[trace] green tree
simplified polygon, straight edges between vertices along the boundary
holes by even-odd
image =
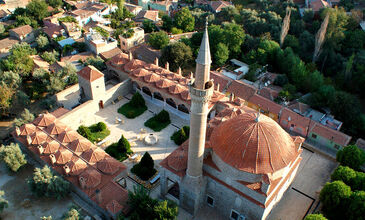
[[[47,17],[49,13],[48,12],[48,7],[47,3],[43,0],[33,0],[29,2],[26,8],[28,13],[32,16],[39,21],[43,20],[43,18]]]
[[[15,126],[18,126],[19,127],[24,124],[32,122],[35,118],[34,114],[32,114],[29,110],[25,108],[23,112],[21,113],[20,118],[16,118],[14,121]]]
[[[0,112],[3,114],[7,113],[8,111],[11,106],[13,96],[15,93],[15,88],[13,88],[9,86],[5,83],[4,82],[0,82]]]
[[[347,216],[346,214],[347,219],[352,220],[357,220],[364,219],[365,207],[365,191],[356,191],[354,192],[353,192],[350,198],[350,203],[347,210]]]
[[[216,53],[215,51],[214,57],[214,61],[215,65],[220,66],[222,66],[228,60],[229,56],[229,51],[228,47],[224,44],[223,43],[219,43],[217,46]]]
[[[20,168],[26,164],[27,164],[27,159],[26,161],[25,156],[20,149],[18,144],[11,143],[11,144],[6,146],[2,145],[0,148],[0,160],[4,162],[7,166],[8,168],[14,172],[17,172]]]
[[[357,176],[356,171],[346,166],[338,166],[335,171],[331,174],[331,180],[334,181],[339,180],[343,182],[347,185],[350,186],[353,184],[356,177]]]
[[[0,191],[0,214],[2,213],[4,209],[8,207],[8,202],[4,197],[5,194],[4,191]]]
[[[341,165],[350,167],[351,168],[355,170],[358,170],[365,162],[365,152],[361,149],[356,146],[356,145],[349,145],[345,147],[337,152],[336,159]]]
[[[63,79],[56,75],[51,75],[53,76],[50,76],[49,84],[47,86],[47,90],[51,93],[53,94],[63,90],[65,87],[65,81],[64,83]]]
[[[62,0],[47,0],[47,2],[51,7],[56,8],[61,8],[63,4]]]
[[[85,62],[84,64],[85,66],[90,65],[94,66],[96,68],[100,71],[104,71],[106,69],[106,65],[104,61],[101,57],[97,56],[98,57],[88,57]]]
[[[31,191],[37,196],[41,197],[42,196],[59,199],[64,197],[68,195],[70,192],[70,183],[62,178],[62,177],[55,175],[53,173],[50,168],[46,165],[42,168],[35,168],[33,175],[33,177],[27,180],[29,186]]]
[[[242,26],[239,25],[234,23],[225,23],[223,26],[223,34],[225,41],[224,41],[227,46],[232,53],[238,54],[241,50],[241,46],[243,43],[245,39],[245,33],[242,27]]]
[[[283,46],[283,48],[290,47],[292,48],[295,53],[298,53],[299,51],[300,43],[299,45],[299,40],[294,36],[289,34],[289,35],[286,36]]]
[[[30,74],[32,72],[34,64],[32,58],[31,60],[30,55],[35,54],[35,50],[30,47],[30,45],[25,42],[21,42],[23,43],[13,45],[9,52],[10,52],[10,54],[6,60],[3,60],[3,66],[4,64],[6,70],[14,71],[15,72],[21,75],[26,76]]]
[[[173,26],[173,21],[171,17],[167,15],[163,15],[162,18],[163,23],[162,28],[164,30],[167,32],[171,32],[171,30]]]
[[[155,214],[154,213],[154,207],[157,203],[157,201],[153,199],[149,196],[149,191],[142,186],[133,186],[134,192],[129,191],[129,197],[128,204],[130,205],[132,212],[130,215],[131,219],[137,220],[148,219],[154,219]]]
[[[324,18],[328,12],[329,14],[329,19],[326,36],[326,41],[325,45],[327,48],[339,50],[341,49],[341,42],[344,40],[345,36],[346,26],[348,22],[349,17],[347,16],[346,11],[342,8],[325,8],[321,13],[321,17]]]
[[[157,217],[157,219],[170,220],[175,220],[177,217],[178,213],[178,209],[177,205],[173,202],[169,200],[165,200],[163,201],[159,201],[157,205],[155,205],[154,210],[154,212]]]
[[[156,27],[154,23],[152,23],[154,22],[148,19],[144,19],[142,23],[143,28],[146,33],[150,33],[156,30]]]
[[[148,152],[146,152],[143,156],[140,162],[132,167],[131,172],[133,173],[143,180],[146,181],[152,177],[157,171],[154,167],[154,162],[152,158]]]
[[[41,57],[43,59],[50,64],[52,64],[56,62],[58,60],[59,54],[56,50],[51,51],[53,52],[49,52],[47,51],[42,54]]]
[[[345,219],[346,212],[345,205],[347,201],[350,197],[352,192],[351,193],[351,188],[345,184],[341,181],[335,181],[331,183],[326,183],[320,193],[320,200],[323,204],[323,208],[322,209],[326,217],[330,219],[334,218],[335,219]]]
[[[8,85],[15,89],[19,87],[22,81],[20,75],[12,71],[7,71],[3,72],[0,72],[0,82],[3,82]]]
[[[327,220],[327,218],[326,218],[321,214],[311,214],[307,215],[304,219],[305,220]]]
[[[184,31],[185,32],[189,32],[194,30],[195,20],[188,7],[183,7],[182,9],[175,14],[174,21],[175,27],[176,27]]]
[[[0,34],[3,34],[5,32],[5,28],[3,24],[0,24]]]
[[[40,50],[44,50],[49,46],[49,42],[47,37],[43,35],[39,35],[36,39],[37,46]]]
[[[168,45],[170,39],[167,33],[163,31],[159,31],[161,32],[155,32],[150,34],[148,39],[148,43],[155,49],[161,49],[167,45]]]
[[[71,207],[67,213],[65,213],[62,219],[63,220],[77,220],[81,219],[81,218],[80,214],[78,210],[72,207]]]
[[[176,42],[171,44],[170,44],[163,48],[162,51],[161,61],[164,63],[169,62],[170,66],[170,68],[174,71],[176,71],[179,67],[184,68],[189,64],[192,59],[192,52],[190,47],[185,44],[181,42]]]

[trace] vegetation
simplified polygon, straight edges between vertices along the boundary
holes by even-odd
[[[0,191],[0,214],[2,213],[4,209],[8,207],[8,202],[4,197],[5,194],[4,191]]]
[[[150,128],[154,131],[156,132],[160,131],[168,126],[171,122],[170,117],[168,112],[164,110],[158,113],[158,114],[147,120],[144,124],[145,126]]]
[[[336,159],[341,165],[350,167],[351,168],[355,170],[359,170],[360,166],[362,166],[365,162],[365,152],[361,149],[359,148],[355,145],[351,145],[344,147],[344,148],[337,152]]]
[[[85,66],[91,65],[98,69],[98,70],[102,72],[103,71],[106,69],[106,65],[104,61],[101,57],[97,56],[98,57],[88,57],[84,63]]]
[[[42,59],[43,59],[50,64],[52,64],[56,62],[58,60],[59,54],[56,50],[54,50],[50,52],[47,51],[40,55]]]
[[[69,208],[68,212],[67,212],[63,215],[62,220],[78,220],[82,219],[82,217],[80,213],[79,212],[79,211],[76,206],[75,207],[74,205]]]
[[[100,27],[94,27],[93,29],[99,33],[102,37],[107,38],[109,37],[109,32],[106,30]]]
[[[46,50],[49,46],[49,42],[47,37],[43,35],[39,35],[36,39],[36,43],[37,43],[38,50]]]
[[[352,190],[358,190],[365,191],[365,173],[363,172],[356,171],[346,166],[340,166],[332,173],[331,178],[332,181],[336,181],[336,180],[344,182],[346,185],[350,186]]]
[[[112,144],[105,149],[105,152],[109,154],[111,156],[120,161],[123,161],[128,158],[128,156],[132,154],[133,152],[131,149],[131,148],[130,144],[126,138],[122,135],[118,142]]]
[[[326,218],[321,214],[311,214],[307,215],[304,219],[305,220],[327,220],[327,218]]]
[[[175,144],[180,145],[186,141],[189,137],[190,132],[190,128],[189,126],[185,126],[183,127],[179,130],[173,133],[172,137],[171,135],[171,140],[173,140]]]
[[[183,8],[175,14],[174,19],[174,24],[176,28],[180,29],[184,32],[189,32],[194,30],[195,22],[195,20],[190,11],[187,7],[185,7]]]
[[[67,23],[68,22],[73,23],[77,23],[77,21],[74,17],[70,16],[64,16],[66,17],[58,18],[59,23],[60,22],[66,22]]]
[[[42,168],[35,168],[34,172],[33,177],[27,180],[29,186],[32,193],[39,197],[45,196],[43,197],[55,198],[60,199],[66,196],[70,193],[70,183],[62,178],[62,177],[55,175],[47,165]]]
[[[94,142],[92,143],[98,142],[104,139],[110,134],[110,130],[109,130],[104,122],[99,122],[88,127],[81,125],[77,130],[78,133],[89,140],[89,141]]]
[[[154,23],[152,23],[154,22],[148,19],[144,19],[142,23],[142,26],[145,32],[146,33],[150,33],[157,30],[157,29]]]
[[[4,162],[11,171],[16,172],[23,166],[26,164],[27,164],[27,159],[26,161],[25,156],[22,152],[18,144],[11,143],[11,144],[6,146],[2,145],[0,148],[0,160]]]
[[[178,212],[178,206],[173,202],[168,200],[160,201],[153,199],[149,196],[149,191],[142,187],[143,186],[134,187],[134,192],[129,192],[129,204],[132,210],[130,215],[130,219],[149,219],[168,220],[172,220],[176,219]]]
[[[167,46],[170,40],[168,34],[166,32],[162,31],[158,32],[155,32],[150,34],[148,40],[148,44],[154,48],[155,49],[161,49],[166,46]]]
[[[130,101],[122,106],[118,109],[118,113],[122,114],[128,118],[135,118],[142,114],[147,110],[147,105],[146,107],[145,101],[141,94],[137,92],[138,93],[135,93]]]
[[[143,156],[140,162],[132,167],[131,172],[138,176],[141,179],[145,181],[149,180],[152,176],[154,176],[157,171],[154,167],[154,162],[152,158],[148,152],[146,152]]]
[[[172,71],[176,71],[179,67],[184,68],[190,65],[190,61],[192,60],[192,52],[191,48],[184,43],[182,42],[177,42],[170,44],[165,47],[162,49],[161,62],[164,63],[168,62]]]

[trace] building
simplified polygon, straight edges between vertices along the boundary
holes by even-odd
[[[24,42],[31,43],[35,41],[35,37],[33,32],[33,28],[29,25],[26,25],[22,26],[9,30],[9,34],[11,38],[12,37],[20,41]]]
[[[209,1],[208,3],[212,12],[216,13],[220,12],[223,8],[231,6],[233,6],[232,2],[228,1]]]
[[[133,30],[133,35],[130,37],[129,38],[123,35],[119,35],[120,45],[121,49],[125,51],[129,51],[131,48],[139,45],[143,43],[144,41],[144,29],[143,29],[139,27],[135,27],[131,30]]]
[[[133,20],[137,22],[142,22],[146,19],[151,21],[156,22],[160,20],[159,15],[158,17],[159,12],[156,10],[143,10],[139,12]]]
[[[19,40],[11,38],[7,37],[9,38],[5,38],[1,40],[0,41],[0,58],[1,58],[5,57],[9,55],[9,52],[13,45],[14,45],[20,42],[19,41]]]
[[[89,50],[91,50],[94,54],[98,54],[104,52],[109,51],[117,47],[118,45],[118,41],[111,37],[104,38],[106,37],[101,36],[101,34],[96,31],[92,30],[90,32],[85,35],[85,42],[88,46]]]
[[[301,145],[305,139],[298,137],[290,136],[272,119],[252,109],[245,107],[238,109],[228,107],[207,123],[207,118],[209,111],[209,102],[213,95],[214,85],[210,78],[210,67],[211,61],[207,28],[206,28],[196,62],[196,68],[195,79],[189,83],[189,93],[191,98],[190,115],[190,138],[161,162],[161,196],[170,198],[167,193],[173,188],[174,199],[183,208],[194,215],[198,213],[200,208],[205,204],[220,213],[228,219],[265,219],[269,214],[271,210],[280,199],[294,178],[301,160]]]
[[[89,1],[85,1],[80,4],[75,6],[78,9],[71,11],[71,16],[75,17],[78,23],[79,27],[82,27],[91,21],[105,21],[103,17],[103,15],[105,15],[109,14],[111,10],[109,6],[107,4],[103,3],[96,3]]]
[[[76,39],[80,38],[82,34],[81,29],[77,23],[71,22],[60,22],[61,26],[63,27],[67,34],[70,38]]]
[[[142,11],[143,8],[140,6],[128,3],[124,3],[124,7],[130,12],[134,15],[136,15],[141,11]]]
[[[330,4],[325,0],[306,0],[309,1],[309,8],[310,8],[314,11],[312,12],[318,13],[321,9],[326,7],[330,7]]]

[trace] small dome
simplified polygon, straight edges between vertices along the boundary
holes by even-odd
[[[138,68],[143,67],[147,64],[146,63],[142,61],[137,59],[134,59],[130,61],[126,64],[125,63],[124,70],[128,72],[134,71],[133,70]]]
[[[159,81],[161,77],[158,75],[154,73],[150,74],[149,74],[145,76],[144,77],[144,81],[148,83],[151,83]]]
[[[73,155],[71,151],[70,151],[65,148],[59,148],[59,150],[55,153],[56,163],[62,165],[63,165],[70,161]]]
[[[31,136],[31,140],[32,140],[31,144],[35,145],[39,145],[43,143],[47,140],[48,135],[42,131],[38,131],[34,133]]]
[[[138,77],[143,77],[147,75],[148,74],[150,73],[146,70],[142,68],[139,68],[132,71],[133,76]]]
[[[85,187],[88,188],[94,188],[100,184],[101,182],[101,174],[96,170],[91,168],[89,169],[88,169],[81,174],[80,177],[84,179],[82,180],[85,181]]]
[[[188,90],[184,90],[184,91],[180,93],[180,95],[182,99],[187,101],[190,100],[191,100],[191,98]]]
[[[95,163],[102,160],[106,155],[106,153],[102,149],[94,147],[95,148],[91,148],[83,153],[81,156],[87,161],[90,163]]]
[[[58,123],[53,123],[46,128],[45,131],[52,135],[58,135],[65,131],[67,128],[67,126],[60,122],[56,122]]]
[[[119,169],[122,165],[122,163],[118,162],[118,161],[111,157],[105,157],[105,158],[98,162],[97,164],[97,168],[103,172],[107,174],[113,174],[119,170]]]
[[[59,135],[57,138],[60,142],[65,143],[70,143],[78,138],[78,133],[75,131],[65,131],[60,134]]]
[[[169,87],[169,93],[174,94],[178,94],[186,90],[187,89],[182,86],[177,84],[175,84]]]
[[[185,141],[183,145],[172,153],[168,158],[167,162],[169,167],[173,168],[174,170],[179,171],[185,170],[187,169],[188,151],[187,152],[188,141]]]
[[[86,162],[79,158],[74,161],[71,161],[67,163],[67,164],[70,169],[70,174],[73,175],[78,175],[82,172],[87,168],[87,166]]]
[[[173,85],[173,82],[167,79],[162,78],[161,80],[160,78],[160,80],[156,82],[156,87],[163,89],[167,88]]]
[[[82,138],[78,138],[80,139],[77,139],[71,142],[70,146],[69,144],[71,150],[73,150],[75,152],[83,152],[91,148],[92,144],[89,140]]]
[[[52,124],[56,119],[56,117],[51,114],[47,113],[49,114],[42,114],[33,121],[33,125],[34,123],[37,127],[38,126],[46,127]]]
[[[42,153],[47,154],[52,154],[56,153],[59,149],[60,147],[60,143],[54,140],[50,141],[43,144],[44,152]]]
[[[235,168],[247,172],[257,174],[263,174],[272,173],[285,167],[297,157],[297,149],[290,135],[285,131],[272,119],[264,115],[260,115],[253,113],[244,113],[224,122],[223,122],[214,129],[210,138],[210,142],[216,155],[226,163]]]
[[[106,209],[109,211],[114,214],[118,213],[119,211],[123,209],[123,206],[120,204],[115,200],[111,200],[108,204],[107,202]]]
[[[20,130],[20,135],[24,136],[33,134],[36,130],[36,126],[33,124],[25,124],[21,126],[19,130]]]

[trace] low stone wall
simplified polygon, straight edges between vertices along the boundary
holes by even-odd
[[[128,94],[132,91],[132,81],[129,79],[117,84],[111,88],[106,91],[106,94],[104,100],[103,98],[104,103],[104,107],[105,106],[109,105],[120,96],[124,96]]]
[[[72,86],[56,94],[55,93],[56,101],[60,104],[64,106],[64,108],[65,108],[70,110],[79,103],[79,86],[80,85],[76,84]]]

